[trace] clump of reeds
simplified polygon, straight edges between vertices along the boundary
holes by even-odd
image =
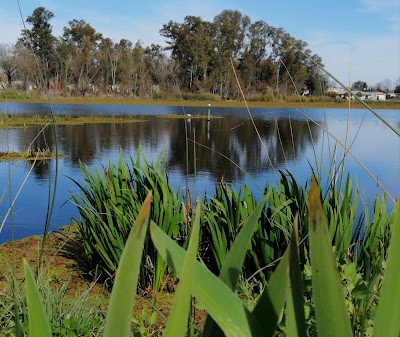
[[[46,159],[52,157],[53,155],[50,149],[48,148],[34,148],[33,146],[29,146],[31,147],[28,147],[25,153],[25,158],[36,158],[41,159],[45,158]]]
[[[271,275],[265,287],[250,310],[235,293],[244,261],[254,233],[258,226],[258,220],[267,201],[267,195],[262,199],[244,222],[240,231],[232,243],[221,266],[219,277],[213,274],[202,262],[197,260],[197,255],[200,238],[200,225],[202,214],[202,204],[198,203],[186,251],[181,247],[154,222],[150,223],[150,239],[146,239],[150,218],[152,193],[149,193],[132,227],[120,260],[106,318],[104,336],[108,337],[117,335],[123,337],[130,335],[131,313],[134,305],[137,285],[147,240],[151,240],[160,255],[168,264],[180,280],[175,297],[164,332],[164,336],[186,336],[188,331],[192,331],[189,318],[192,295],[196,298],[209,315],[202,332],[202,336],[214,336],[222,332],[226,336],[272,336],[279,333],[282,329],[290,335],[301,336],[315,333],[315,328],[320,336],[352,336],[366,333],[366,327],[372,328],[368,318],[373,317],[373,337],[385,336],[397,337],[400,331],[400,322],[397,318],[400,310],[400,297],[397,281],[400,276],[400,205],[395,208],[391,221],[393,231],[381,287],[371,295],[367,290],[363,296],[359,286],[353,288],[354,297],[371,304],[369,297],[380,295],[379,304],[372,307],[368,304],[360,306],[367,310],[361,316],[361,329],[355,328],[350,320],[348,304],[346,302],[343,280],[338,274],[338,267],[329,233],[328,222],[321,203],[320,192],[314,179],[309,192],[308,201],[309,210],[307,219],[309,236],[309,246],[307,250],[308,270],[311,279],[313,308],[310,312],[310,302],[305,301],[300,250],[301,246],[298,235],[298,220],[295,216],[289,242],[275,270]],[[33,274],[28,265],[24,264],[27,283],[30,336],[34,337],[38,336],[51,337],[51,332],[48,320],[35,285]],[[315,324],[310,330],[309,319],[314,320]],[[349,273],[344,273],[345,278],[350,278]],[[367,315],[372,309],[375,314]],[[281,321],[283,314],[286,318]]]

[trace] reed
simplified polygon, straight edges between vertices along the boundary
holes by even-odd
[[[149,191],[153,191],[154,206],[151,208],[150,219],[156,223],[169,235],[182,243],[186,242],[187,229],[181,203],[177,194],[170,185],[165,174],[165,163],[161,154],[154,165],[149,164],[143,157],[142,150],[138,150],[137,159],[130,158],[130,166],[124,163],[121,151],[117,167],[111,163],[100,172],[97,168],[91,169],[87,165],[81,164],[84,183],[73,180],[79,188],[79,195],[72,195],[72,200],[79,209],[80,217],[78,224],[84,245],[87,261],[90,268],[95,268],[99,263],[110,278],[115,275],[124,246],[132,225],[133,220],[137,217],[140,207]],[[144,256],[140,273],[140,284],[143,289],[151,285],[155,291],[162,290],[162,283],[166,270],[166,264],[159,256],[150,241],[146,240]]]
[[[301,278],[297,217],[294,222],[290,241],[275,271],[274,271],[252,310],[248,309],[235,293],[237,282],[250,241],[267,198],[265,196],[252,213],[242,229],[243,235],[238,235],[223,263],[220,278],[216,277],[201,261],[197,261],[196,256],[199,239],[201,209],[200,202],[195,212],[196,216],[186,251],[175,242],[153,221],[150,225],[150,237],[158,252],[180,278],[179,291],[169,316],[164,336],[186,336],[188,329],[184,326],[189,314],[188,305],[193,295],[199,300],[214,322],[206,325],[202,335],[207,336],[219,335],[222,331],[225,336],[275,336],[283,329],[291,336],[307,336],[307,329],[304,296],[303,290],[299,285]],[[310,269],[312,289],[312,301],[315,306],[313,316],[319,336],[355,336],[350,320],[349,310],[346,306],[345,287],[338,273],[338,267],[328,229],[328,221],[324,214],[319,189],[316,182],[312,180],[308,198],[309,208],[308,218]],[[106,322],[105,336],[129,336],[130,314],[134,302],[136,283],[141,266],[141,262],[150,215],[151,192],[145,202],[132,229],[118,269]],[[400,323],[397,319],[400,309],[400,295],[397,284],[400,272],[397,267],[400,262],[400,206],[397,205],[391,218],[392,230],[391,244],[388,249],[387,266],[382,277],[382,286],[379,291],[379,304],[371,308],[369,313],[374,322],[372,337],[382,336],[397,337],[400,331]],[[31,271],[26,264],[26,271],[28,298],[28,314],[31,319],[35,316],[36,320],[30,323],[30,336],[51,336],[50,329]],[[282,314],[286,318],[281,321]]]

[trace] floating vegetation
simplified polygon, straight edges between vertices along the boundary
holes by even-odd
[[[22,152],[9,151],[5,152],[0,151],[0,161],[13,160],[45,160],[57,158],[65,158],[66,156],[67,155],[61,154],[56,155],[56,153],[50,151],[50,149],[42,148],[44,149],[29,147],[26,151]]]
[[[66,117],[62,116],[56,116],[55,121],[56,125],[80,125],[89,124],[112,123],[130,123],[145,122],[148,120],[135,118],[134,116],[118,116],[113,117],[85,116],[81,116],[77,117],[69,116]],[[51,118],[47,116],[33,115],[34,116],[12,117],[9,116],[0,118],[0,129],[19,128],[31,127],[33,126],[50,124],[53,122]]]
[[[173,119],[205,119],[209,118],[208,115],[198,115],[184,114],[186,115],[180,114],[167,114],[163,115],[157,115],[156,117],[160,118]],[[210,116],[210,119],[220,118],[224,118],[221,116]]]

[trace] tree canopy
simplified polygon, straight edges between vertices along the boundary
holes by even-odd
[[[292,36],[282,28],[276,28],[263,21],[252,22],[249,17],[236,10],[224,10],[211,21],[204,20],[198,16],[187,15],[182,22],[169,21],[160,28],[160,35],[165,38],[165,47],[158,45],[145,46],[139,41],[133,43],[125,38],[115,42],[104,36],[83,19],[73,19],[64,27],[62,36],[57,38],[53,36],[50,21],[54,18],[54,14],[43,7],[37,7],[26,20],[30,28],[22,31],[20,40],[12,49],[14,53],[6,52],[6,46],[0,50],[4,60],[0,65],[7,75],[9,83],[13,77],[24,76],[23,83],[34,82],[38,87],[58,82],[63,90],[69,90],[84,94],[89,91],[109,91],[128,95],[153,96],[157,93],[173,94],[174,88],[187,92],[219,95],[225,99],[235,99],[240,97],[236,74],[246,95],[261,95],[271,91],[283,94],[299,92],[306,87],[313,93],[319,94],[324,86],[324,80],[321,76],[318,67],[309,58],[322,65],[322,58],[308,50],[307,43]],[[20,58],[28,58],[31,51],[40,62],[45,81],[41,81],[31,66],[23,68],[24,62],[11,61]]]

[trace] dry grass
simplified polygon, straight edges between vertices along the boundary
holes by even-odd
[[[67,104],[110,104],[133,105],[158,106],[187,106],[206,107],[210,103],[212,107],[244,107],[243,101],[230,100],[224,101],[213,101],[171,100],[137,99],[116,98],[94,97],[83,98],[79,97],[73,97],[69,98],[63,97],[55,97],[50,99],[52,103]],[[348,108],[348,100],[343,100],[343,102],[308,102],[306,98],[303,103],[298,102],[276,101],[278,102],[248,101],[249,107],[260,108],[301,108],[302,106],[309,108]],[[385,109],[400,109],[400,101],[369,101],[368,103],[372,108]],[[48,98],[38,98],[33,100],[19,99],[12,100],[14,102],[46,103]],[[351,101],[351,109],[361,109],[365,106],[355,101]],[[5,101],[4,99],[0,99],[0,101]]]

